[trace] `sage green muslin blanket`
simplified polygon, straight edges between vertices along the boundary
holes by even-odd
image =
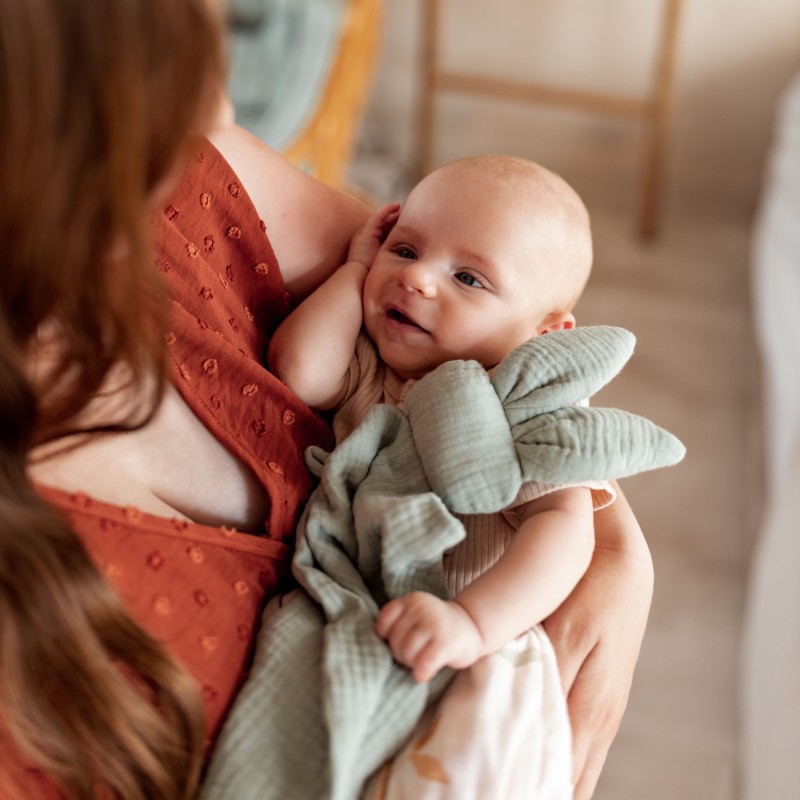
[[[645,419],[623,411],[574,405],[597,391],[619,371],[632,353],[635,337],[620,328],[596,327],[549,333],[521,345],[489,375],[476,361],[450,361],[419,381],[408,391],[403,410],[383,405],[374,407],[359,427],[330,454],[314,448],[306,455],[310,469],[321,478],[300,522],[293,572],[301,588],[270,602],[265,610],[251,673],[223,729],[200,797],[206,800],[355,800],[366,778],[404,741],[428,703],[439,695],[452,675],[447,669],[429,684],[417,684],[372,630],[379,608],[389,599],[418,589],[446,597],[441,556],[464,537],[464,528],[451,513],[493,513],[511,504],[524,480],[565,483],[616,478],[678,462],[685,452],[677,438]]]

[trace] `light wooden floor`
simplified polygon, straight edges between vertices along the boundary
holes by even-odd
[[[736,797],[737,689],[740,626],[748,559],[758,520],[760,453],[758,366],[749,319],[749,219],[740,215],[699,209],[677,202],[667,215],[660,240],[646,247],[631,237],[628,217],[595,211],[596,267],[578,318],[582,324],[612,321],[636,332],[639,344],[633,359],[622,375],[598,397],[598,404],[619,405],[650,417],[681,436],[687,447],[687,459],[675,468],[630,479],[624,485],[649,541],[655,562],[656,588],[651,617],[628,710],[596,794],[596,800],[732,800]]]

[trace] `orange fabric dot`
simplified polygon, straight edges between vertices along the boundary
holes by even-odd
[[[164,563],[164,559],[159,551],[153,551],[148,555],[146,560],[147,566],[156,571],[162,567]]]
[[[204,247],[206,252],[210,253],[214,251],[215,246],[215,242],[213,236],[209,235],[204,238]]]
[[[171,331],[167,333],[165,338],[166,344],[170,346],[176,343],[177,338],[174,332]]]
[[[119,523],[115,520],[106,517],[100,518],[100,526],[103,531],[110,531],[114,530],[119,527]]]
[[[229,285],[227,279],[220,273],[218,273],[218,278],[223,288],[227,289]]]
[[[241,390],[242,396],[252,396],[258,393],[258,385],[251,383],[243,385]]]
[[[218,647],[219,642],[217,637],[208,635],[200,637],[199,642],[202,648],[208,652],[214,652]]]
[[[203,210],[207,210],[211,207],[212,201],[212,196],[208,192],[204,192],[200,194],[199,199],[200,205]]]
[[[236,181],[228,185],[228,190],[231,196],[238,199],[241,189],[240,185]]]
[[[189,382],[191,380],[189,372],[184,364],[181,363],[177,365],[177,370],[179,375],[184,381]]]
[[[119,564],[113,562],[106,565],[105,569],[103,571],[106,576],[110,579],[115,580],[119,580],[123,576],[124,572],[122,568]]]
[[[201,547],[197,545],[191,545],[186,551],[189,558],[194,564],[199,564],[203,563],[205,556],[203,551]]]
[[[247,583],[243,580],[240,579],[235,581],[232,585],[235,592],[239,595],[244,595],[250,592],[250,588]]]
[[[71,495],[71,499],[74,504],[79,507],[86,508],[90,506],[92,501],[90,497],[86,494],[82,492],[76,492]]]
[[[266,233],[267,230],[267,226],[264,220],[259,220],[259,224],[262,232]]]
[[[204,299],[209,300],[213,299],[214,295],[211,287],[203,286],[200,290],[200,294]]]
[[[268,466],[270,470],[279,475],[283,475],[283,470],[281,466],[276,462],[268,462]]]
[[[216,374],[218,370],[218,360],[215,358],[208,358],[202,362],[202,370],[208,374]]]
[[[170,598],[165,596],[157,596],[153,598],[152,604],[156,613],[162,616],[166,616],[170,614],[172,610],[172,604]]]
[[[266,422],[262,419],[258,419],[260,420],[256,420],[252,423],[252,427],[256,436],[260,438],[266,434],[267,429]]]
[[[243,305],[243,309],[247,318],[249,322],[253,322],[255,319],[254,315],[252,313],[247,305]]]
[[[167,273],[170,271],[172,266],[170,261],[166,259],[160,259],[156,262],[158,267],[162,272]]]
[[[181,518],[177,517],[173,517],[170,521],[173,528],[179,531],[186,530],[189,526],[188,520]]]
[[[234,332],[238,332],[239,328],[239,324],[235,318],[230,318],[228,321],[230,326]]]
[[[182,215],[181,211],[174,205],[170,204],[165,210],[164,213],[168,220],[173,221],[179,219]]]
[[[205,685],[202,688],[202,693],[204,701],[209,702],[213,702],[217,699],[218,695],[217,690],[212,687],[213,686]]]
[[[212,408],[217,411],[221,409],[223,404],[218,396],[212,395],[209,399],[209,403]]]
[[[235,239],[240,239],[242,235],[242,231],[240,227],[236,226],[229,226],[225,234],[230,238]]]
[[[199,251],[196,245],[192,243],[187,243],[186,248],[187,253],[190,258],[194,258],[198,256]]]
[[[290,409],[283,410],[282,419],[283,424],[288,426],[293,425],[296,419],[296,415],[295,412]]]
[[[204,590],[200,589],[194,592],[194,598],[197,604],[201,606],[205,606],[209,603],[209,598],[207,594]]]
[[[234,280],[234,274],[232,265],[228,265],[225,270],[226,276],[228,280],[228,281],[233,282]]]
[[[267,275],[269,272],[269,265],[263,262],[259,262],[253,266],[255,272],[261,275]]]
[[[141,519],[141,513],[139,509],[133,506],[126,506],[124,509],[125,516],[132,522],[139,522]]]

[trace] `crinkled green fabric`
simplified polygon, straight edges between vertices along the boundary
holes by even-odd
[[[374,618],[386,600],[420,589],[446,598],[441,556],[465,536],[463,527],[451,513],[493,513],[511,504],[524,481],[568,482],[611,479],[677,463],[684,455],[683,445],[671,434],[643,418],[619,410],[578,407],[574,404],[594,394],[620,370],[632,353],[635,337],[618,327],[589,327],[539,336],[512,352],[490,376],[477,362],[450,361],[416,383],[407,394],[403,410],[384,405],[373,407],[361,425],[329,455],[315,448],[306,455],[309,466],[321,479],[300,522],[293,572],[302,588],[271,602],[266,609],[251,673],[233,708],[214,753],[201,796],[204,800],[322,800],[355,800],[366,778],[404,741],[427,705],[443,691],[452,674],[446,669],[429,684],[417,684],[406,669],[395,663],[387,646],[373,631]]]

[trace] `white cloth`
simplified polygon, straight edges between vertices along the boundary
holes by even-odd
[[[783,97],[776,120],[775,138],[754,238],[752,270],[756,332],[763,360],[767,480],[767,501],[754,556],[746,606],[742,658],[742,800],[795,797],[800,794],[800,644],[800,410],[800,192],[800,74]]]
[[[800,562],[800,447],[796,447],[791,457],[783,485],[777,487],[763,523],[751,577],[751,584],[747,607],[745,644],[742,662],[743,800],[762,800],[800,796],[800,644],[800,581],[798,577]]]
[[[459,672],[439,703],[428,710],[405,748],[374,777],[366,788],[361,800],[566,800],[573,797],[572,779],[571,731],[553,647],[539,625],[492,655]]]

